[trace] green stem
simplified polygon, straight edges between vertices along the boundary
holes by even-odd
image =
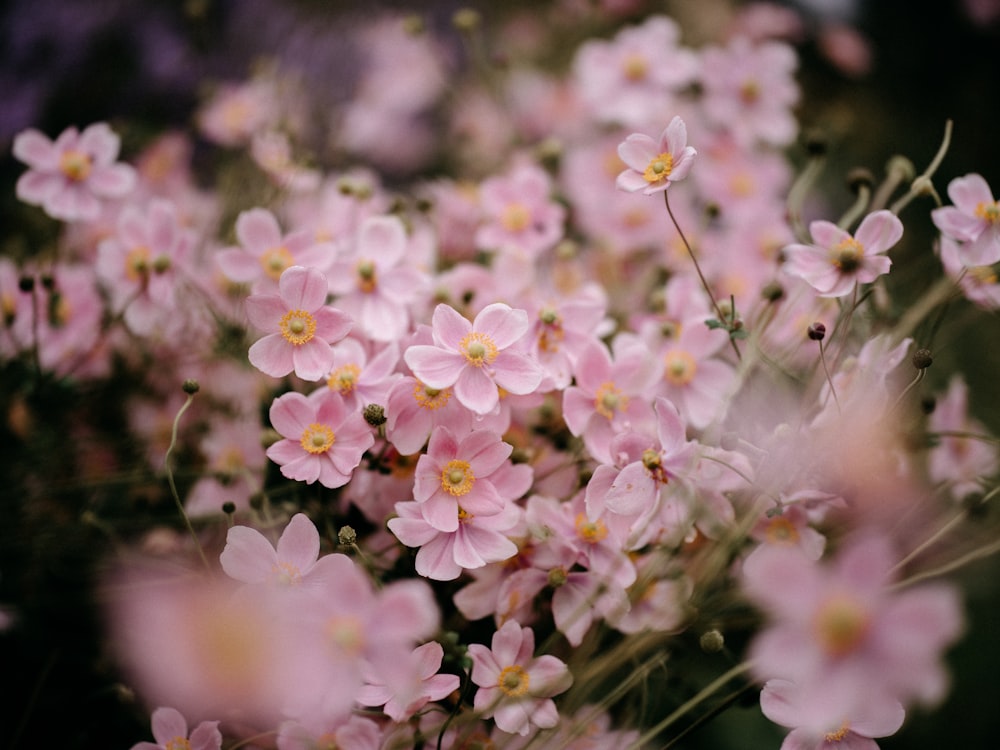
[[[170,490],[180,515],[184,522],[194,542],[202,562],[207,570],[211,568],[202,548],[200,540],[185,510],[176,487],[170,459],[177,442],[177,436],[180,419],[193,402],[194,395],[192,392],[178,411],[172,425],[171,440],[164,458],[164,465]]]

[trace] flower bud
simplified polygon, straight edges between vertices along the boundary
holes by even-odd
[[[930,367],[933,362],[932,352],[924,347],[915,351],[911,359],[913,366],[918,370],[924,370]]]
[[[809,326],[807,330],[807,335],[810,340],[817,341],[821,341],[825,338],[826,332],[826,326],[821,322],[815,322]]]
[[[385,411],[383,406],[378,404],[369,404],[364,407],[363,414],[365,420],[371,427],[378,427],[386,423]]]
[[[712,629],[701,634],[699,641],[700,648],[706,653],[718,653],[724,648],[725,644],[724,637],[720,631],[716,629]]]
[[[187,379],[183,381],[182,388],[185,393],[192,395],[198,392],[200,388],[198,381],[194,379]]]
[[[873,174],[868,169],[859,167],[849,171],[847,175],[847,183],[850,190],[856,194],[864,187],[870,189],[873,187],[875,179]]]
[[[345,525],[338,530],[338,543],[343,546],[352,546],[356,544],[357,540],[357,533],[351,526]]]

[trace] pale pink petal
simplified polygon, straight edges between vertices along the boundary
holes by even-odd
[[[321,471],[320,459],[316,456],[303,452],[299,458],[280,466],[281,474],[287,478],[297,481],[302,481],[308,484],[312,484],[319,478]]]
[[[64,184],[64,180],[60,175],[33,171],[28,171],[20,176],[16,184],[16,195],[21,201],[33,205],[41,205],[48,201],[52,195],[61,190]]]
[[[620,173],[616,179],[616,187],[621,190],[628,192],[637,192],[641,190],[645,190],[649,184],[641,173],[631,170],[627,170]]]
[[[458,506],[456,500],[445,492],[435,491],[426,498],[421,504],[421,513],[427,524],[441,532],[448,533],[456,532],[459,526],[458,513]]]
[[[327,280],[324,274],[317,269],[300,266],[292,266],[284,270],[279,280],[279,293],[290,309],[297,309],[313,312],[325,303],[328,290]]]
[[[665,151],[671,154],[676,162],[687,145],[687,132],[685,123],[679,116],[675,116],[665,129],[661,135],[660,142],[660,147]]]
[[[360,229],[357,244],[356,255],[360,258],[375,258],[381,268],[393,266],[403,258],[406,250],[406,233],[402,222],[399,218],[391,216],[377,216],[365,220]]]
[[[241,213],[236,222],[236,235],[241,244],[255,255],[261,255],[267,250],[281,245],[282,238],[281,231],[276,219],[271,212],[261,208],[256,208]]]
[[[48,171],[56,171],[59,166],[59,155],[50,139],[38,130],[32,128],[19,133],[14,140],[12,150],[13,155],[19,160],[36,169]]]
[[[276,333],[280,331],[280,320],[288,311],[288,305],[277,295],[250,295],[245,302],[245,310],[249,321],[254,327],[267,332]],[[244,253],[240,254],[247,257]]]
[[[463,569],[454,562],[451,549],[452,545],[451,535],[445,534],[440,534],[419,548],[415,561],[415,568],[418,574],[434,580],[453,580],[462,574]]]
[[[294,564],[303,573],[317,563],[320,550],[320,539],[319,534],[313,522],[305,514],[297,513],[292,518],[279,538],[276,549],[278,561]]]
[[[536,658],[531,664],[529,671],[531,678],[531,694],[540,697],[551,697],[567,690],[572,683],[572,676],[564,662],[552,655],[543,655]]]
[[[450,387],[455,384],[466,365],[465,357],[457,352],[447,351],[435,346],[423,345],[416,345],[408,348],[404,355],[404,360],[414,373],[417,378],[431,388],[440,389]]]
[[[117,198],[124,196],[135,187],[137,179],[136,171],[130,166],[120,163],[94,169],[87,181],[87,187],[95,193],[104,197]]]
[[[312,312],[317,325],[316,330],[316,337],[331,344],[339,342],[351,331],[354,322],[350,316],[335,308],[324,306]]]
[[[502,441],[497,434],[487,430],[476,430],[463,439],[458,454],[462,459],[468,461],[475,476],[481,478],[488,476],[497,470],[511,454],[513,446]]]
[[[972,215],[980,203],[994,204],[994,199],[988,183],[981,175],[973,173],[953,180],[949,184],[947,192],[952,201],[962,212]]]
[[[305,395],[292,392],[279,397],[273,402],[269,412],[269,417],[271,424],[276,431],[284,437],[298,441],[307,427],[316,420],[315,415],[315,408]]]
[[[496,383],[480,368],[470,366],[463,369],[454,385],[454,394],[461,404],[477,414],[484,415],[493,412],[499,404],[499,396]],[[424,377],[420,376],[424,382],[428,382]]]
[[[495,303],[487,306],[477,315],[472,325],[472,330],[489,336],[499,349],[505,349],[522,337],[528,330],[529,325],[526,311],[519,309],[513,309],[502,303]]]
[[[983,230],[983,221],[973,215],[966,214],[954,206],[947,206],[935,209],[931,213],[934,224],[944,234],[960,241],[970,241],[979,236]]]
[[[234,526],[227,532],[227,542],[220,556],[220,562],[225,573],[234,579],[247,583],[259,583],[267,580],[272,574],[273,568],[277,561],[274,547],[259,531],[246,526]]]
[[[112,131],[108,124],[102,122],[90,125],[83,130],[77,143],[79,149],[92,155],[95,163],[103,165],[109,164],[117,158],[120,148],[120,137]]]
[[[686,147],[679,156],[675,160],[669,179],[672,182],[684,179],[689,173],[695,162],[695,158],[698,152],[692,147]]]
[[[300,459],[305,452],[301,445],[299,438],[288,438],[279,441],[269,446],[266,452],[266,456],[275,463],[282,465]]]
[[[510,393],[517,395],[524,395],[534,392],[540,384],[544,376],[544,372],[538,363],[527,356],[505,350],[500,352],[493,363],[495,383]]]
[[[784,727],[793,728],[800,724],[801,716],[801,711],[798,704],[801,693],[791,681],[779,679],[767,680],[761,692],[760,703],[762,713],[771,721]]]
[[[203,721],[192,732],[190,736],[190,742],[191,750],[220,750],[222,742],[222,735],[218,727],[220,721]]]
[[[879,210],[865,217],[855,234],[855,239],[863,246],[866,255],[883,253],[894,245],[901,239],[903,232],[903,226],[900,220],[888,210]]]
[[[472,324],[451,307],[442,303],[435,308],[432,318],[432,324],[434,339],[440,345],[457,351],[461,341],[472,329]]]
[[[628,136],[618,147],[617,151],[619,156],[627,166],[641,174],[645,171],[650,162],[659,154],[659,145],[649,136],[639,133],[635,133]]]
[[[322,380],[327,376],[332,368],[334,356],[330,345],[316,337],[303,344],[298,346],[290,346],[286,345],[286,349],[291,349],[291,357],[295,374],[306,381],[315,382]]]
[[[216,264],[221,272],[230,280],[236,283],[245,283],[252,282],[260,276],[262,271],[260,263],[256,258],[239,248],[232,247],[219,250],[215,256]]]
[[[273,333],[265,336],[252,344],[248,351],[249,362],[263,373],[272,377],[283,377],[295,370],[295,363],[293,357],[294,346],[287,341],[278,333]]]
[[[840,228],[836,224],[823,220],[812,221],[809,227],[811,237],[816,244],[822,248],[831,248],[844,241],[851,239],[851,235],[846,231]]]
[[[154,738],[162,745],[177,737],[188,738],[187,722],[178,710],[168,707],[160,707],[155,710],[151,717],[151,727]]]

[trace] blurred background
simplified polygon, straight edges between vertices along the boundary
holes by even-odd
[[[0,254],[27,259],[44,233],[35,211],[16,202],[13,185],[24,168],[9,155],[13,137],[29,126],[53,136],[68,126],[107,120],[122,136],[125,159],[165,130],[176,129],[195,137],[195,166],[211,167],[212,152],[197,138],[193,115],[214,85],[242,81],[261,66],[276,65],[299,76],[310,104],[318,110],[334,108],[354,95],[367,42],[358,31],[380,13],[414,14],[440,35],[452,73],[466,66],[468,50],[450,24],[459,8],[478,7],[488,32],[522,13],[565,33],[568,48],[545,55],[553,66],[565,65],[578,41],[591,34],[610,35],[617,26],[663,11],[675,17],[685,28],[685,44],[697,46],[711,39],[743,4],[719,0],[496,2],[350,2],[346,0],[8,0],[0,6],[0,210]],[[891,156],[907,154],[922,171],[939,146],[947,118],[955,123],[951,148],[934,181],[941,194],[951,178],[977,171],[1000,190],[1000,0],[945,0],[923,5],[904,0],[804,0],[774,4],[796,9],[803,23],[796,35],[803,97],[797,112],[803,128],[822,132],[828,140],[831,167],[823,183],[831,204],[842,209],[852,201],[843,179],[851,167],[864,166],[880,177]],[[43,506],[26,507],[19,483],[23,461],[43,465],[59,476],[66,467],[65,448],[57,442],[26,448],[6,425],[0,434],[0,605],[14,623],[0,638],[0,664],[8,686],[0,707],[0,746],[122,749],[149,736],[147,713],[118,682],[114,667],[105,660],[92,585],[108,535],[80,520],[88,488],[68,483]],[[1000,608],[998,563],[988,559],[969,567],[961,576],[969,598],[968,636],[952,652],[955,691],[937,713],[912,715],[899,735],[879,742],[885,748],[993,747],[1000,732]],[[975,412],[995,433],[1000,431],[1000,399],[995,384],[1000,367],[1000,327],[965,331],[945,345],[967,373]],[[778,748],[782,734],[763,719],[753,702],[725,713],[687,738],[681,746],[695,748]],[[114,414],[95,409],[92,416],[99,430],[123,429]],[[907,218],[907,230],[933,235],[926,211]],[[52,393],[49,407],[56,415],[66,394]],[[506,50],[501,36],[492,48]]]

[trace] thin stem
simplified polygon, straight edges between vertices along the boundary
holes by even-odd
[[[864,215],[869,204],[872,194],[871,188],[867,184],[863,184],[858,187],[858,195],[855,202],[841,218],[838,224],[839,228],[846,230]]]
[[[950,146],[953,123],[949,118],[945,124],[945,130],[941,145],[931,162],[922,174],[918,176],[912,181],[910,190],[890,206],[890,211],[897,215],[915,198],[924,194],[930,194],[939,207],[942,202],[934,187],[931,178],[941,163]]]
[[[786,204],[790,224],[799,242],[809,242],[809,235],[802,219],[802,208],[804,204],[806,195],[822,171],[825,161],[824,157],[818,156],[811,159],[790,188]]]
[[[1000,539],[990,544],[979,547],[951,562],[930,570],[916,574],[889,587],[890,590],[896,590],[930,578],[941,576],[961,568],[970,563],[993,555],[1000,551]]]
[[[898,408],[907,394],[917,385],[921,382],[925,373],[925,369],[919,369],[917,373],[916,377],[908,384],[896,399],[889,411],[890,414]]]
[[[699,717],[682,731],[660,748],[660,750],[668,750],[682,740],[686,736],[695,730],[720,714],[741,698],[744,694],[755,686],[751,683],[744,686],[732,692],[721,700],[720,703],[705,714]]]
[[[825,349],[823,341],[819,340],[818,342],[821,362],[833,398],[839,413],[841,410],[841,406],[839,400],[830,371],[828,367],[825,355]]]
[[[194,398],[194,393],[189,393],[185,402],[178,411],[172,425],[171,440],[164,458],[164,465],[170,490],[179,512],[194,542],[200,557],[206,569],[211,569],[203,550],[198,536],[184,508],[178,492],[176,486],[170,460],[173,450],[176,445],[179,423],[182,416],[190,406]]]
[[[692,261],[703,288],[707,295],[718,317],[718,322],[725,325],[726,318],[714,296],[701,269],[694,251],[674,215],[669,202],[669,190],[663,191],[665,205],[669,216],[681,239]],[[742,359],[738,346],[730,334],[729,339],[738,360]],[[735,319],[735,307],[733,307],[731,318]]]
[[[746,661],[735,666],[719,677],[665,718],[642,735],[636,742],[629,746],[628,750],[641,750],[661,732],[728,683],[734,678],[748,671],[752,665],[752,661]]]

